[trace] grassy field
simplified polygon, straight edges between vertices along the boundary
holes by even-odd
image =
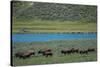
[[[12,32],[15,33],[59,33],[74,32],[96,32],[97,30],[96,31],[97,28],[96,23],[89,23],[83,22],[69,21],[59,21],[55,20],[57,21],[53,21],[39,20],[31,20],[29,21],[25,21],[21,22],[20,20],[20,22],[16,21],[13,22],[12,28]]]
[[[17,66],[18,65],[34,65],[43,64],[47,64],[62,63],[68,63],[77,62],[81,62],[96,61],[97,59],[97,52],[93,52],[88,54],[89,55],[84,54],[86,55],[74,54],[66,55],[66,56],[61,54],[60,51],[61,49],[68,48],[73,48],[71,47],[82,49],[93,48],[97,48],[97,43],[96,39],[84,40],[80,39],[82,40],[65,40],[55,41],[39,42],[13,42],[12,45],[13,49],[12,47],[13,52],[12,59],[13,57],[12,61],[13,65]],[[36,53],[36,55],[34,56],[29,57],[31,58],[24,59],[20,59],[15,57],[14,54],[19,51],[23,51],[30,50],[30,49],[34,49]],[[45,57],[38,54],[38,52],[40,49],[44,49],[45,48],[51,48],[53,51],[53,56],[51,57]]]

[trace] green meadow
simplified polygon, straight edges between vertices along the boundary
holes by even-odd
[[[89,48],[93,48],[97,49],[97,44],[96,46],[97,42],[96,39],[91,39],[87,40],[81,39],[79,40],[63,40],[53,41],[37,42],[13,42],[12,47],[13,47],[12,50],[13,50],[12,63],[14,66],[25,65],[32,65],[45,64],[49,64],[62,63],[66,63],[79,62],[83,62],[96,61],[97,59],[97,51],[93,52],[90,53],[86,55],[87,54],[80,55],[82,54],[76,54],[78,53],[68,55],[64,55],[60,53],[61,49],[74,48],[85,49]],[[31,49],[35,50],[36,53],[35,56],[31,56],[31,57],[25,59],[21,59],[17,57],[14,56],[15,53],[21,51],[25,51],[29,50]],[[51,57],[46,57],[39,54],[38,55],[38,51],[41,49],[45,49],[43,48],[51,48],[53,52],[53,56]]]
[[[13,23],[12,30],[13,33],[60,33],[75,32],[96,32],[97,30],[96,29],[96,25],[97,27],[96,23],[84,23],[76,21],[77,22],[73,21],[53,21],[39,20],[32,20],[30,21],[26,21],[20,22],[16,21]]]

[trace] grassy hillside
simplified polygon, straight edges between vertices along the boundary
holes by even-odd
[[[24,1],[14,1],[12,2],[13,16],[14,20],[21,20],[19,21],[27,20],[36,19],[36,20],[40,19],[45,20],[58,20],[67,21],[65,20],[70,21],[84,21],[86,22],[87,20],[87,24],[89,22],[96,22],[97,16],[96,18],[97,14],[96,15],[97,11],[97,7],[96,6],[82,5],[77,5],[67,4],[51,3],[35,2],[28,1],[30,2]]]
[[[97,13],[97,9],[96,9],[97,7],[96,6],[80,5],[65,4],[53,3],[34,2],[28,1],[30,2],[24,1],[12,1],[12,7],[13,13],[12,17],[13,23],[12,21],[13,25],[13,31],[11,32],[16,33],[58,33],[75,32],[96,32]]]

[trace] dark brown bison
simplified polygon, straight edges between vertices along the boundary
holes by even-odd
[[[82,54],[88,54],[88,51],[86,50],[80,50],[79,53]]]
[[[88,48],[87,51],[90,52],[94,52],[95,50],[95,48]]]
[[[49,49],[42,49],[44,50],[40,50],[39,49],[38,54],[43,54],[45,52],[51,52],[53,50]]]
[[[38,54],[40,54],[47,57],[50,56],[54,55],[53,54],[51,49],[42,49],[44,50],[40,50],[39,49]]]
[[[51,56],[54,54],[51,52],[43,52],[42,55],[46,57]]]
[[[15,56],[20,58],[24,58],[23,57],[24,52],[18,52],[14,54],[16,55]]]
[[[48,49],[44,49],[44,51],[49,52],[53,51],[51,49],[47,48]]]
[[[63,49],[65,50],[61,50],[61,53],[65,55],[67,54],[71,54],[72,52],[72,50],[70,49]]]
[[[77,48],[72,48],[71,51],[73,53],[78,53],[79,51],[79,49]]]
[[[31,55],[35,55],[35,52],[32,50],[28,50],[30,51],[20,52],[15,53],[15,56],[21,58],[25,59],[26,58],[30,57]]]

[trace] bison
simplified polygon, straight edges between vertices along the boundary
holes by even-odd
[[[48,57],[48,56],[52,56],[54,54],[51,52],[43,52],[42,55]]]
[[[86,50],[80,50],[79,53],[82,54],[88,54],[88,51]]]
[[[78,47],[76,50],[76,48],[72,48],[71,51],[73,53],[78,53],[79,51]]]
[[[39,49],[38,54],[43,54],[45,52],[51,52],[53,50],[49,49],[42,49],[44,50],[40,50]]]
[[[18,52],[14,54],[16,55],[15,56],[20,58],[24,58],[23,57],[24,52]]]
[[[88,48],[87,51],[90,52],[94,52],[95,50],[95,48]]]
[[[26,58],[30,57],[31,55],[35,55],[35,52],[32,50],[28,50],[30,51],[20,52],[15,53],[15,56],[21,58],[25,59]]]
[[[49,57],[47,56],[52,56],[53,54],[51,49],[43,49],[45,50],[40,50],[39,49],[38,54],[42,54],[44,56]]]
[[[67,54],[71,54],[72,52],[72,50],[70,49],[63,49],[65,50],[61,50],[61,53],[65,55]]]

